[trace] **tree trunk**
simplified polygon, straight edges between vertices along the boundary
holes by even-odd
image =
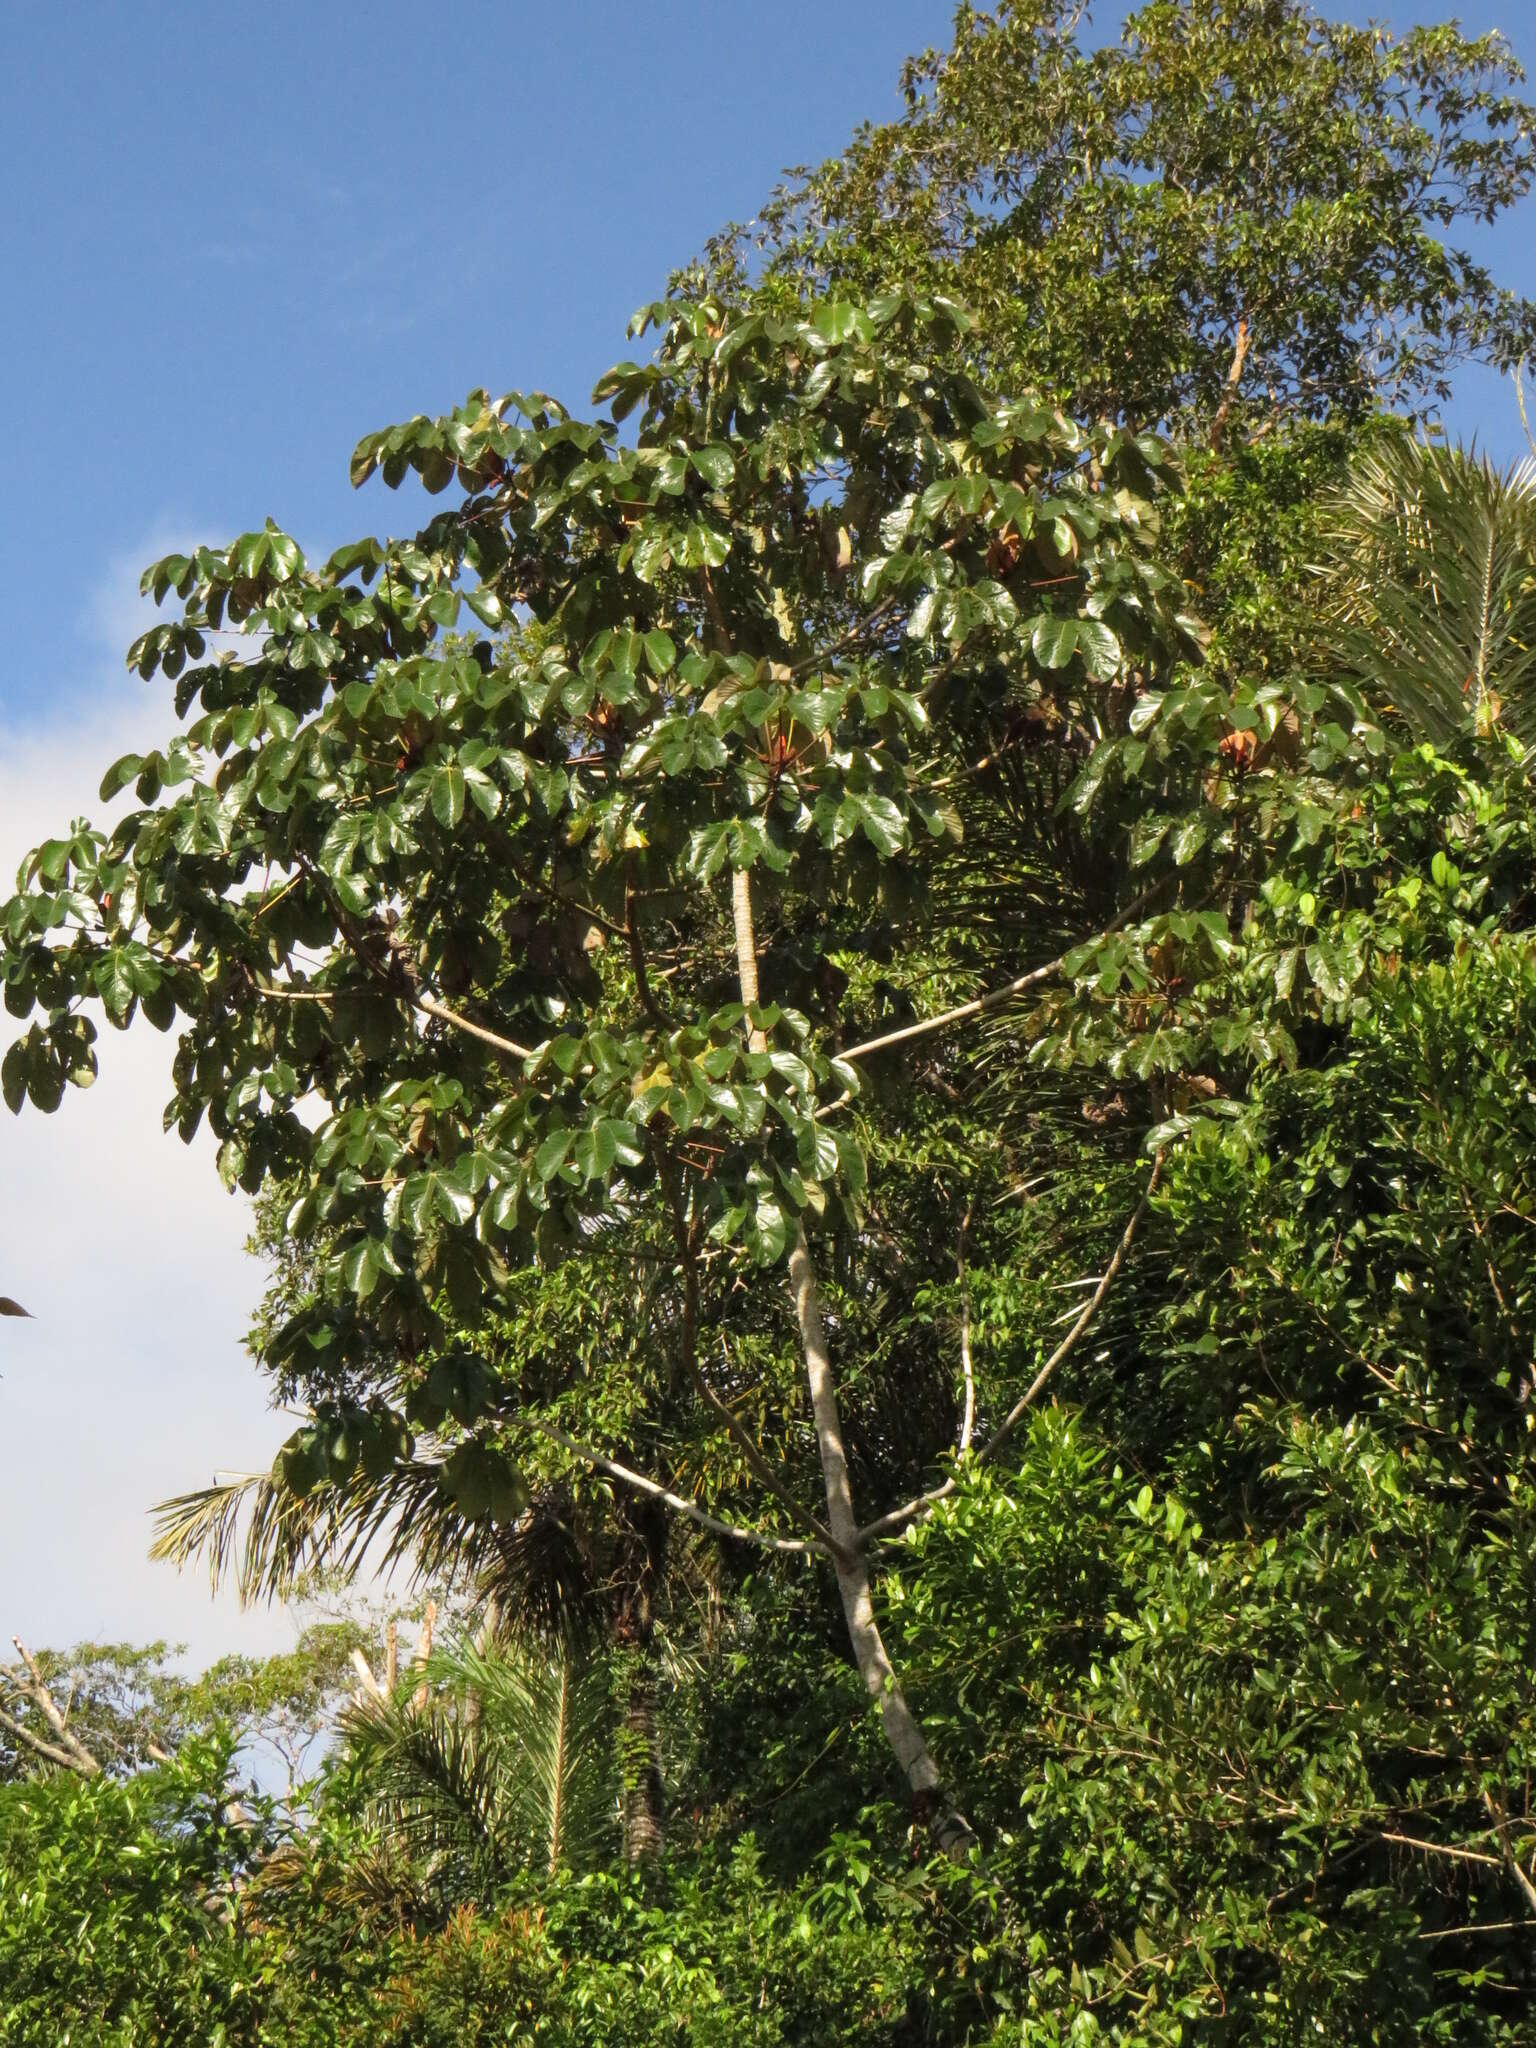
[[[885,1735],[910,1788],[915,1815],[949,1856],[960,1861],[976,1840],[970,1824],[950,1803],[920,1727],[906,1701],[885,1648],[876,1619],[867,1557],[860,1545],[817,1276],[802,1226],[797,1223],[789,1257],[790,1287],[809,1386],[828,1511],[827,1524],[836,1546],[833,1565],[854,1657],[869,1694],[879,1706]],[[750,1006],[759,1000],[756,948],[749,874],[739,869],[733,873],[733,910],[741,1000]],[[751,1033],[754,1051],[766,1048],[762,1032]]]
[[[494,1653],[500,1634],[503,1608],[500,1596],[494,1591],[486,1596],[480,1623],[474,1638],[475,1649],[483,1657],[488,1657]],[[469,1728],[478,1728],[483,1718],[484,1702],[480,1687],[472,1685],[467,1692],[463,1710],[464,1725]]]
[[[547,1867],[551,1877],[558,1873],[563,1847],[564,1797],[568,1772],[569,1712],[571,1672],[569,1647],[562,1643],[559,1652],[559,1681],[557,1722],[554,1734]]]
[[[624,1860],[632,1865],[656,1859],[665,1847],[665,1788],[659,1726],[659,1691],[654,1653],[655,1599],[665,1564],[668,1527],[665,1511],[655,1502],[631,1505],[631,1555],[623,1582],[616,1634],[626,1651],[627,1691],[620,1736]]]
[[[624,1852],[626,1863],[633,1865],[657,1859],[665,1845],[664,1783],[660,1757],[657,1692],[654,1667],[648,1652],[637,1652],[632,1661],[621,1737],[624,1771],[623,1814]]]

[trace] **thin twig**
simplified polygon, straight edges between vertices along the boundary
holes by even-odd
[[[892,598],[885,600],[847,630],[838,640],[791,666],[790,675],[795,678],[814,669],[827,667],[877,625],[883,622],[895,610],[896,600]]]
[[[973,1432],[975,1409],[975,1390],[971,1338],[971,1302],[966,1260],[966,1242],[974,1206],[974,1201],[966,1207],[959,1234],[958,1265],[961,1300],[961,1325],[960,1342],[964,1389],[964,1408],[958,1446],[959,1455],[963,1455],[969,1450]]]
[[[1494,1921],[1473,1923],[1418,1932],[1416,1940],[1427,1941],[1502,1931],[1508,1931],[1528,1925],[1525,1921]]]
[[[1032,1406],[1053,1374],[1088,1328],[1126,1258],[1158,1184],[1164,1157],[1161,1149],[1154,1157],[1147,1185],[1095,1289],[1066,1336],[1042,1366],[1033,1381],[978,1456],[978,1462],[986,1463],[994,1460],[1028,1408]]]
[[[286,988],[262,982],[256,980],[253,984],[255,993],[264,999],[291,1002],[316,1002],[333,1005],[337,999],[336,993],[331,991]]]

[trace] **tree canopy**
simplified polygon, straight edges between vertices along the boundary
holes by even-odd
[[[734,235],[633,323],[646,348],[600,381],[591,417],[510,392],[369,434],[352,459],[422,523],[311,562],[277,523],[155,564],[144,587],[165,610],[128,659],[167,684],[175,730],[105,775],[122,814],[40,846],[0,915],[6,1005],[28,1024],[0,1067],[7,1102],[49,1109],[96,1072],[99,1021],[178,1031],[169,1127],[213,1130],[225,1183],[255,1195],[273,1281],[251,1341],[276,1396],[304,1413],[271,1472],[165,1504],[158,1548],[267,1596],[381,1553],[452,1588],[443,1645],[361,1688],[313,1793],[228,1820],[229,1753],[185,1737],[171,1760],[0,1787],[0,1953],[28,1958],[33,2005],[153,2034],[181,1993],[104,1946],[99,1971],[36,1960],[88,1896],[76,1846],[94,1831],[106,1885],[148,1827],[197,1968],[184,2008],[228,2039],[1029,2043],[1351,2040],[1503,2046],[1527,2038],[1536,1964],[1533,1427],[1533,983],[1529,477],[1502,475],[1417,430],[1458,359],[1524,357],[1531,314],[1450,244],[1526,189],[1531,124],[1502,46],[1434,28],[1393,41],[1273,0],[1146,7],[1116,49],[1088,49],[1075,10],[1044,1],[958,17],[953,51],[914,61],[907,114],[770,204],[759,259]],[[28,1890],[27,1870],[62,1856],[69,1881]]]
[[[977,312],[987,366],[1003,385],[1052,390],[1080,412],[1219,436],[1229,421],[1357,416],[1379,399],[1409,408],[1446,397],[1453,367],[1470,354],[1519,363],[1531,348],[1533,309],[1457,242],[1472,224],[1495,220],[1530,188],[1533,110],[1517,94],[1523,78],[1498,34],[1466,39],[1452,23],[1417,27],[1400,36],[1326,19],[1300,0],[1162,0],[1131,10],[1119,41],[1099,42],[1081,0],[1006,0],[992,12],[960,4],[951,48],[914,57],[903,72],[904,116],[859,130],[847,151],[775,193],[751,235],[733,228],[711,245],[718,270],[736,276],[757,245],[772,281],[866,291],[894,284],[957,293]]]

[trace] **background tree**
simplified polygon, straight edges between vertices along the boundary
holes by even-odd
[[[904,115],[860,130],[845,151],[775,192],[751,228],[725,231],[696,271],[723,293],[761,292],[772,306],[826,290],[869,293],[895,285],[954,295],[973,311],[963,353],[1001,390],[1040,390],[1075,415],[1166,427],[1181,441],[1189,493],[1167,509],[1162,558],[1184,578],[1213,634],[1209,659],[1226,681],[1292,675],[1292,653],[1307,631],[1308,572],[1325,543],[1319,506],[1385,406],[1419,417],[1447,394],[1455,365],[1471,358],[1518,366],[1532,344],[1533,310],[1465,250],[1467,229],[1496,221],[1529,190],[1534,119],[1506,44],[1437,23],[1400,35],[1331,20],[1301,0],[1189,0],[1134,9],[1117,43],[1096,44],[1092,9],[1073,0],[1020,0],[989,12],[958,6],[952,47],[915,56],[903,73]]]
[[[129,1774],[151,1763],[168,1761],[185,1742],[230,1738],[267,1777],[274,1762],[282,1767],[289,1793],[304,1775],[335,1708],[353,1686],[352,1654],[370,1639],[357,1619],[316,1620],[302,1630],[292,1650],[265,1658],[227,1656],[199,1675],[183,1669],[180,1650],[166,1644],[80,1644],[67,1654],[44,1649],[34,1653],[18,1641],[16,1661],[0,1668],[0,1778],[64,1769],[85,1777]]]
[[[1131,12],[1119,42],[1092,47],[1090,9],[1072,0],[1007,0],[992,13],[959,5],[952,48],[915,57],[902,75],[907,109],[897,121],[861,129],[847,151],[773,195],[754,230],[767,284],[814,291],[906,288],[953,293],[974,310],[979,328],[966,347],[1006,389],[1043,388],[1075,410],[1210,439],[1290,418],[1354,417],[1379,402],[1408,409],[1447,395],[1449,372],[1470,354],[1520,362],[1535,334],[1532,305],[1501,288],[1454,239],[1471,222],[1494,220],[1529,189],[1534,116],[1515,91],[1523,77],[1498,35],[1470,40],[1443,24],[1400,35],[1328,20],[1301,0],[1161,0]],[[710,248],[716,274],[739,278],[754,242],[733,228]]]

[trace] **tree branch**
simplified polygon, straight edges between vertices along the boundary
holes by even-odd
[[[424,995],[418,990],[405,990],[392,988],[388,991],[412,1007],[521,1060],[533,1057],[533,1051],[448,1009],[434,998]],[[313,1002],[335,1004],[337,992],[327,990],[289,989],[257,981],[254,992],[263,999],[290,1002]]]
[[[1080,949],[1077,945],[999,988],[938,1015],[866,1041],[838,1054],[842,1061],[853,1062],[893,1046],[935,1033],[1007,1002],[1060,972],[1071,953]],[[1163,884],[1161,880],[1143,892],[1096,935],[1099,939],[1109,936],[1134,918]]]
[[[783,1554],[803,1555],[823,1551],[820,1543],[778,1537],[744,1526],[731,1524],[713,1516],[694,1503],[577,1440],[544,1419],[524,1415],[517,1419],[562,1446],[570,1453],[647,1496],[657,1500],[718,1535]]]
[[[1234,352],[1226,375],[1222,396],[1213,419],[1210,435],[1210,446],[1213,453],[1220,453],[1230,408],[1239,388],[1250,344],[1250,328],[1248,319],[1245,315],[1239,318],[1236,331]]]
[[[797,1525],[806,1530],[816,1545],[831,1554],[838,1549],[828,1529],[797,1501],[767,1465],[746,1427],[707,1381],[699,1362],[697,1348],[698,1314],[698,1263],[696,1233],[688,1228],[681,1186],[672,1162],[662,1159],[661,1173],[670,1211],[683,1284],[682,1354],[685,1371],[701,1401],[721,1419],[754,1475]]]
[[[855,623],[835,642],[791,666],[790,676],[796,678],[815,669],[827,667],[878,625],[884,624],[896,607],[896,599],[888,598]]]
[[[878,1625],[868,1564],[860,1545],[833,1370],[816,1271],[801,1219],[796,1218],[789,1253],[790,1292],[810,1396],[827,1506],[827,1522],[836,1544],[832,1560],[851,1648],[871,1701],[879,1706],[884,1734],[908,1784],[916,1815],[950,1858],[963,1861],[976,1839],[970,1824],[948,1797],[920,1725],[907,1702]],[[759,976],[749,872],[739,868],[732,875],[732,908],[741,1001],[749,1013],[759,1000]],[[747,1036],[752,1052],[766,1049],[762,1029],[752,1025]]]
[[[88,1778],[101,1775],[102,1765],[69,1728],[63,1715],[52,1698],[35,1659],[19,1637],[13,1636],[13,1643],[25,1666],[28,1675],[21,1687],[51,1727],[60,1745],[74,1759],[67,1767]]]
[[[1505,1860],[1521,1891],[1526,1907],[1532,1914],[1536,1914],[1536,1884],[1519,1861],[1511,1838],[1511,1823],[1490,1792],[1485,1789],[1482,1796],[1485,1807],[1498,1833]]]
[[[1093,1320],[1123,1264],[1149,1206],[1160,1177],[1164,1154],[1160,1151],[1155,1155],[1146,1187],[1096,1287],[1064,1339],[1039,1370],[1034,1380],[978,1455],[980,1464],[994,1460],[1028,1408],[1032,1406],[1057,1368],[1072,1351]]]
[[[689,1360],[695,1387],[706,1404],[722,1421],[757,1480],[798,1525],[809,1532],[815,1545],[833,1553],[838,1547],[825,1525],[796,1501],[775,1476],[744,1426],[725,1401],[709,1384],[696,1358]]]
[[[414,1008],[488,1044],[522,1061],[534,1056],[534,1051],[448,1009],[434,998],[413,989],[406,998]]]
[[[49,1743],[4,1709],[0,1709],[0,1727],[39,1757],[57,1767],[86,1778],[97,1774],[83,1769],[76,1757],[66,1750]]]
[[[961,1223],[957,1261],[961,1300],[961,1323],[960,1344],[964,1386],[964,1405],[958,1449],[962,1455],[969,1450],[973,1433],[975,1410],[975,1390],[971,1336],[971,1301],[966,1262],[966,1244],[974,1203],[968,1205]]]
[[[1148,1184],[1091,1296],[1067,1333],[975,1459],[979,1465],[994,1461],[1028,1409],[1033,1405],[1058,1367],[1065,1361],[1089,1327],[1122,1266],[1146,1212],[1160,1175],[1163,1155],[1160,1151],[1155,1157]],[[895,1532],[955,1491],[960,1481],[955,1475],[857,1532],[860,1545]]]
[[[673,1029],[673,1023],[656,999],[649,976],[641,936],[636,919],[635,859],[632,852],[626,862],[624,906],[624,932],[639,999],[646,1014],[659,1029],[668,1030]]]
[[[1055,975],[1062,967],[1067,956],[1063,954],[994,991],[933,1017],[873,1038],[838,1054],[841,1060],[851,1063],[879,1051],[940,1031],[1001,1004]]]
[[[1378,1839],[1416,1850],[1426,1854],[1498,1868],[1504,1867],[1505,1858],[1456,1846],[1437,1843],[1395,1831],[1377,1830]]]
[[[532,1050],[456,1013],[421,991],[413,964],[408,962],[393,933],[379,933],[400,969],[400,978],[395,977],[370,951],[359,936],[354,921],[336,897],[325,875],[301,853],[296,863],[326,899],[344,943],[368,975],[396,999],[521,1061],[533,1056]]]

